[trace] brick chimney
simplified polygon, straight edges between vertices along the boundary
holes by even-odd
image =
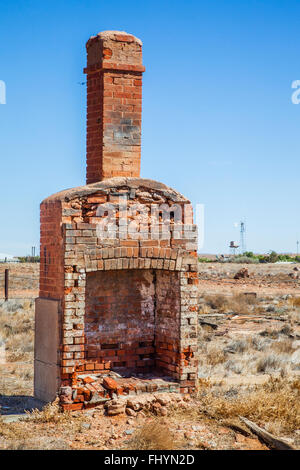
[[[88,61],[86,70],[88,87],[87,156],[87,185],[62,191],[47,198],[41,204],[40,288],[35,311],[35,362],[34,383],[35,397],[44,401],[53,401],[58,394],[64,410],[77,410],[107,403],[114,415],[114,396],[148,392],[172,392],[191,393],[196,390],[198,373],[198,282],[197,231],[192,219],[190,201],[177,191],[159,182],[140,177],[141,102],[142,64],[142,46],[138,39],[126,33],[108,31],[91,38],[87,43]],[[126,221],[136,221],[138,232],[132,233]],[[116,230],[110,230],[109,220]],[[107,217],[109,211],[113,218]]]
[[[87,165],[86,180],[87,184],[94,183],[109,178],[119,176],[140,177],[141,139],[142,80],[142,74],[145,69],[142,64],[142,42],[133,35],[117,31],[105,31],[89,39],[86,45],[87,51],[87,66],[84,71],[87,75]]]

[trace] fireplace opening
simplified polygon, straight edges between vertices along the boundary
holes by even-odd
[[[138,269],[124,270],[99,271],[87,273],[86,286],[85,337],[85,358],[87,369],[102,372],[109,370],[117,372],[124,376],[135,374],[148,374],[168,376],[173,379],[179,379],[178,357],[179,353],[180,305],[179,273],[165,270]]]

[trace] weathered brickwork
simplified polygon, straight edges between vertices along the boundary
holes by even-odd
[[[101,94],[97,88],[92,98],[88,98],[88,139],[97,134],[100,139],[96,146],[87,148],[88,182],[86,186],[63,191],[48,198],[41,204],[41,250],[40,305],[45,307],[45,301],[57,301],[58,344],[51,343],[52,364],[60,371],[59,378],[53,377],[52,383],[60,385],[61,404],[68,410],[92,406],[117,394],[154,390],[192,392],[196,387],[197,313],[197,230],[194,224],[190,201],[173,189],[155,181],[138,178],[140,161],[140,120],[130,117],[132,126],[138,126],[125,143],[121,134],[113,129],[113,136],[108,134],[109,125],[118,126],[128,111],[126,106],[141,106],[140,94],[134,98],[139,104],[129,103],[129,97],[117,97],[117,93],[128,93],[118,89],[118,80],[140,80],[141,76],[128,78],[128,74],[141,74],[141,42],[132,36],[109,32],[102,33],[88,42],[88,83],[97,87],[101,81],[111,78],[113,90],[103,85]],[[112,100],[119,99],[123,110],[116,111],[117,102],[110,102],[110,113],[116,112],[116,122],[101,121],[95,132],[89,127],[93,119],[98,120],[98,110],[108,105],[107,98]],[[39,381],[41,362],[36,376],[37,390],[45,390],[48,378],[46,372]],[[134,382],[135,374],[144,374],[144,381]],[[56,311],[52,304],[51,314]],[[37,318],[43,319],[42,311]],[[94,110],[93,105],[101,107]]]
[[[140,173],[141,139],[142,73],[144,69],[142,62],[142,46],[141,41],[131,35],[119,32],[103,32],[87,41],[87,66],[85,70],[87,77],[87,184],[99,181],[103,179],[118,176],[131,176],[138,177]]]
[[[64,290],[64,268],[62,262],[64,254],[61,220],[61,213],[62,209],[60,201],[49,204],[42,204],[40,218],[41,224],[40,239],[41,247],[40,256],[41,260],[40,269],[40,296],[46,298],[60,299],[62,297]]]

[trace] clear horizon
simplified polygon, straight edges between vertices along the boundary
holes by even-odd
[[[190,1],[115,2],[67,0],[63,3],[17,0],[13,2],[1,2],[0,35],[0,84],[5,83],[5,105],[3,101],[3,85],[0,90],[1,170],[0,208],[2,215],[0,235],[0,252],[20,256],[30,254],[32,245],[39,249],[39,204],[43,199],[60,190],[85,184],[86,91],[84,70],[86,59],[85,43],[90,36],[104,30],[125,30],[143,40],[143,61],[146,68],[143,82],[142,177],[160,181],[184,194],[194,204],[205,204],[204,244],[200,254],[228,253],[230,240],[239,241],[239,221],[246,220],[246,249],[260,254],[273,250],[279,253],[297,253],[296,241],[300,238],[298,179],[300,169],[298,143],[300,120],[300,106],[292,102],[293,82],[300,79],[298,58],[300,3],[292,0],[287,4],[277,0],[217,1],[206,2]]]

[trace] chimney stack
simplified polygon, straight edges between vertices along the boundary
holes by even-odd
[[[87,51],[87,66],[84,71],[87,75],[87,167],[86,180],[87,184],[118,176],[140,177],[141,141],[142,80],[142,74],[145,69],[142,64],[142,44],[139,39],[128,33],[116,31],[105,31],[89,39],[86,45]]]

